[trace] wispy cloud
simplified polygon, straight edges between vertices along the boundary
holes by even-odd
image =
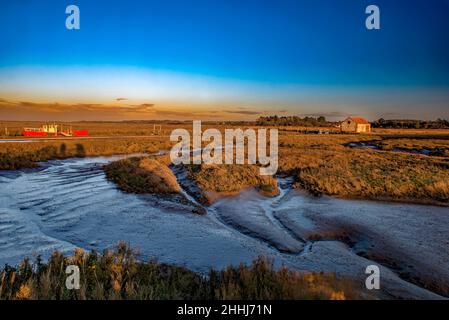
[[[225,113],[237,114],[244,115],[258,115],[263,113],[259,111],[247,110],[224,110]]]
[[[188,110],[184,109],[176,111],[176,107],[161,107],[156,108],[156,104],[152,103],[130,104],[115,104],[87,103],[64,103],[54,102],[48,103],[42,102],[20,101],[14,101],[0,98],[0,119],[7,120],[27,120],[50,121],[67,121],[90,120],[135,120],[139,119],[180,120],[205,119],[218,119],[223,118],[223,112],[213,110],[207,111],[196,109]]]
[[[308,117],[319,117],[321,116],[329,118],[336,118],[347,117],[353,114],[337,111],[331,111],[329,112],[323,112],[307,113],[299,114],[299,116]]]
[[[149,109],[154,107],[155,105],[156,104],[148,103],[142,103],[144,104],[130,105],[131,107],[140,108]]]
[[[26,119],[49,120],[76,120],[117,119],[128,119],[149,116],[154,113],[154,104],[148,103],[130,106],[114,105],[91,103],[78,103],[74,104],[53,102],[55,103],[47,103],[24,101],[13,101],[0,99],[0,118],[5,119]]]

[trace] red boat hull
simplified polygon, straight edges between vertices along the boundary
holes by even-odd
[[[47,136],[47,133],[43,131],[23,131],[22,134],[23,136],[30,137],[42,137]]]
[[[88,130],[74,130],[73,132],[73,136],[88,136],[89,134]]]
[[[40,129],[41,128],[24,128],[23,132],[22,130],[22,135],[28,137],[45,137],[49,135],[49,133]],[[71,131],[66,132],[62,131],[58,132],[58,134],[54,133],[50,134],[56,137],[60,135],[67,137],[73,136],[77,137],[88,136],[90,131],[86,130],[74,130],[73,132]]]

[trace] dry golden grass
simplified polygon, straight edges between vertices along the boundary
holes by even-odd
[[[43,299],[48,300],[116,300],[121,299],[144,300],[165,300],[169,299],[184,300],[212,300],[235,299],[251,300],[294,299],[321,299],[332,300],[373,298],[364,294],[358,284],[346,278],[337,277],[334,273],[303,273],[282,268],[278,270],[274,268],[272,262],[261,256],[250,265],[230,266],[221,272],[211,269],[207,277],[195,273],[185,268],[172,265],[162,264],[155,261],[143,262],[137,260],[136,252],[123,243],[119,243],[113,251],[107,250],[100,254],[77,249],[72,256],[65,256],[58,252],[53,253],[47,262],[37,261],[32,264],[27,258],[17,267],[0,268],[0,300],[28,299],[35,300]],[[65,285],[66,277],[64,270],[69,265],[77,265],[80,270],[80,290],[68,290]]]
[[[431,136],[438,135],[446,135],[446,137],[449,133],[449,129],[403,129],[383,128],[372,128],[372,133],[376,134],[385,135],[391,135],[395,136],[402,135],[428,136],[433,135]]]
[[[154,159],[148,158],[139,158],[135,157],[112,162],[104,167],[108,179],[116,183],[120,189],[127,192],[140,193],[179,193],[181,190],[176,178],[170,169],[166,165],[161,163]]]
[[[449,157],[449,139],[412,139],[401,138],[397,139],[385,139],[377,144],[382,150],[391,150],[398,149],[412,151],[418,151],[425,150],[429,151],[431,155]]]
[[[36,162],[54,159],[62,159],[72,157],[81,157],[107,155],[141,153],[153,153],[162,149],[166,149],[170,148],[171,144],[166,138],[136,138],[130,139],[116,138],[118,139],[78,140],[44,141],[25,143],[0,143],[0,169],[7,170],[25,168],[32,168],[37,166]]]
[[[296,176],[297,186],[315,194],[326,194],[344,197],[350,197],[376,199],[387,199],[428,203],[449,204],[449,159],[444,157],[437,157],[362,149],[351,149],[343,146],[349,142],[358,141],[377,140],[382,144],[381,137],[371,136],[340,135],[327,137],[319,136],[281,136],[280,160],[280,171]]]
[[[234,195],[247,188],[254,187],[262,194],[266,196],[276,196],[279,192],[276,179],[271,176],[263,176],[259,174],[259,167],[255,165],[206,165],[194,165],[188,166],[189,172],[189,178],[195,182],[201,190],[202,194],[197,196],[202,202],[210,204],[219,199],[220,197]]]

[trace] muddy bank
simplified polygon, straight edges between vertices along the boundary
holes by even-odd
[[[255,234],[269,245],[276,246],[272,236],[283,232],[288,244],[293,239],[304,247],[295,258],[300,265],[306,265],[307,270],[337,270],[341,273],[363,280],[364,267],[373,264],[380,266],[384,283],[383,294],[391,298],[416,298],[420,296],[436,298],[430,291],[446,296],[449,288],[449,276],[445,262],[449,257],[449,253],[444,248],[447,244],[446,235],[449,230],[446,223],[449,218],[449,212],[445,208],[421,207],[425,213],[418,217],[414,213],[414,205],[383,204],[374,202],[343,200],[325,197],[319,199],[294,191],[288,191],[273,203],[267,202],[253,211],[239,211],[248,207],[229,207],[227,199],[215,206],[221,219],[233,226],[237,226],[244,234]],[[259,195],[249,192],[232,201],[239,203],[256,200]],[[427,222],[428,228],[421,227],[424,222],[435,218],[435,222]],[[267,227],[267,220],[271,221]]]
[[[417,215],[414,211],[415,205],[382,203],[361,201],[350,201],[324,197],[318,204],[313,198],[303,197],[299,203],[294,195],[290,200],[286,200],[274,214],[279,221],[294,234],[315,244],[321,241],[337,241],[345,244],[352,253],[386,267],[397,274],[399,278],[449,298],[449,270],[446,265],[449,260],[448,240],[449,228],[447,224],[449,217],[449,209],[427,206],[419,206],[421,213]],[[291,200],[295,202],[299,213],[293,216],[288,208],[288,204]]]

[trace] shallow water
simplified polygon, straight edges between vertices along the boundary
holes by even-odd
[[[40,140],[29,140],[23,139],[25,140],[19,139],[21,140],[17,139],[9,139],[11,140],[5,139],[0,139],[0,143],[24,143],[37,142]]]
[[[224,198],[206,209],[207,215],[192,214],[192,207],[152,195],[124,194],[106,179],[102,169],[103,165],[120,157],[75,158],[45,162],[39,169],[0,172],[0,264],[16,264],[25,256],[46,255],[55,250],[70,252],[76,247],[99,250],[111,247],[121,239],[140,250],[142,259],[156,258],[162,262],[178,264],[205,274],[210,267],[222,268],[230,264],[249,263],[259,255],[271,257],[277,265],[285,265],[292,269],[320,271],[334,271],[364,282],[366,266],[374,263],[381,266],[383,284],[382,297],[439,298],[432,293],[421,288],[422,284],[418,280],[412,284],[406,274],[431,282],[438,280],[449,287],[448,261],[449,257],[449,208],[440,207],[345,200],[326,197],[316,198],[290,189],[288,179],[281,179],[282,193],[274,198],[264,198],[253,190],[246,190],[236,197]],[[437,287],[434,292],[442,293]]]
[[[369,149],[381,151],[392,152],[421,155],[430,156],[443,156],[445,150],[441,149],[415,149],[397,148],[393,148],[390,150],[384,150],[378,146],[377,141],[362,141],[358,142],[352,142],[345,145],[350,148],[354,148]]]

